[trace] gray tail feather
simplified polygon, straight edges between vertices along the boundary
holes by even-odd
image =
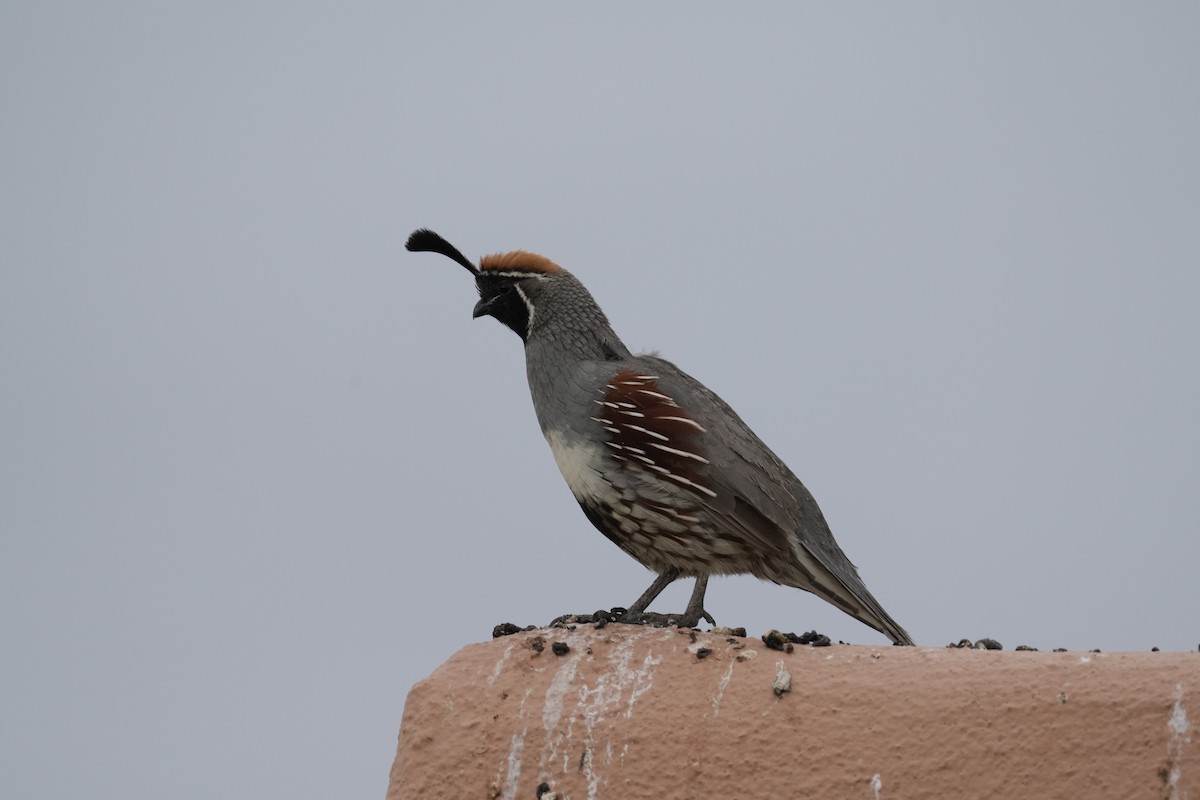
[[[863,604],[858,613],[850,612],[856,619],[886,635],[897,645],[913,646],[914,642],[905,629],[898,624],[880,605],[871,598],[872,602]]]
[[[838,569],[832,569],[825,559],[817,559],[811,556],[808,548],[798,548],[796,552],[804,561],[799,558],[792,564],[795,571],[787,583],[818,595],[861,622],[889,637],[897,645],[914,645],[911,637],[882,607],[865,586],[852,564],[838,550],[834,565]]]

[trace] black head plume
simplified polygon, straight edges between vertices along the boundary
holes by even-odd
[[[438,234],[426,228],[421,228],[414,231],[407,240],[406,249],[413,252],[435,252],[450,258],[466,268],[474,275],[479,276],[479,269],[456,248]]]

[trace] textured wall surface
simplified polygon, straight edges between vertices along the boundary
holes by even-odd
[[[759,639],[613,625],[598,630],[591,626],[531,631],[465,647],[408,694],[388,794],[389,800],[443,797],[534,799],[544,782],[559,798],[917,798],[1200,798],[1200,653],[1056,653],[855,646],[797,647],[790,654],[766,648]]]

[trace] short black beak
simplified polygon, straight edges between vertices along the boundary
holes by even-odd
[[[472,317],[475,318],[491,314],[491,306],[496,298],[481,298],[474,306]]]

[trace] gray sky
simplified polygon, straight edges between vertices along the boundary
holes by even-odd
[[[533,418],[519,340],[492,320],[472,321],[473,284],[451,261],[402,251],[411,229],[430,225],[472,256],[520,247],[547,254],[582,278],[630,346],[659,350],[723,395],[815,493],[839,540],[885,607],[924,645],[992,635],[1009,647],[1194,650],[1200,642],[1197,499],[1200,488],[1200,155],[1200,7],[1195,4],[782,4],[737,10],[727,4],[590,5],[432,4],[424,8],[267,5],[62,4],[37,1],[0,6],[0,630],[0,797],[382,797],[407,688],[501,620],[524,624],[633,601],[652,577],[590,527],[563,484]],[[706,605],[723,625],[821,631],[853,643],[885,640],[811,595],[741,577],[713,580]],[[681,610],[691,584],[675,586],[656,607]]]

